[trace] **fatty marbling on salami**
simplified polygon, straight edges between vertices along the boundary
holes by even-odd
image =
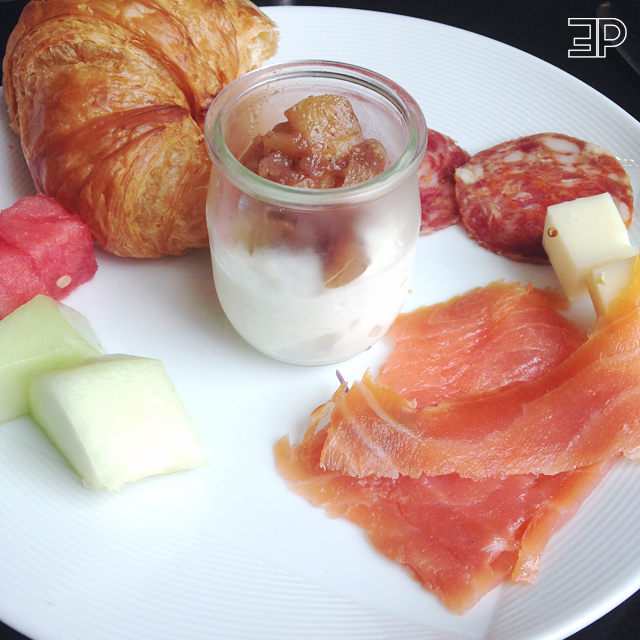
[[[418,171],[419,188],[422,214],[420,235],[427,235],[455,224],[461,219],[455,193],[455,184],[454,173],[457,168],[465,163],[470,159],[470,155],[451,138],[430,128],[428,134],[428,142],[425,154]]]
[[[588,196],[610,193],[627,228],[632,220],[633,196],[629,177],[617,159],[600,146],[565,135],[554,133],[542,133],[506,142],[476,154],[455,172],[456,194],[462,221],[470,236],[486,249],[516,261],[535,263],[549,263],[542,245],[542,235],[548,206]]]

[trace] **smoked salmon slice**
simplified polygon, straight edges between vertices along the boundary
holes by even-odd
[[[455,613],[462,614],[505,579],[530,583],[535,579],[541,553],[553,533],[566,523],[614,463],[614,457],[599,464],[551,476],[524,474],[474,481],[453,473],[439,476],[357,477],[322,467],[321,462],[331,424],[319,429],[340,402],[352,394],[344,382],[331,400],[314,411],[302,443],[293,447],[285,436],[275,446],[276,468],[291,489],[333,517],[345,517],[363,528],[372,544],[385,556],[404,565],[428,589]],[[562,361],[586,341],[586,333],[562,317],[556,309],[563,304],[553,294],[514,284],[495,283],[444,303],[400,316],[391,332],[398,342],[380,375],[410,399],[429,397],[428,404],[455,398],[463,394],[480,394],[534,379]],[[499,350],[517,372],[498,366],[504,375],[496,372],[495,350]],[[416,363],[407,373],[400,364],[404,356]],[[433,356],[434,349],[439,350],[434,362],[424,366],[420,361]]]
[[[636,281],[611,312],[596,323],[587,341],[565,360],[536,379],[492,392],[454,399],[421,409],[389,387],[378,382],[368,373],[335,399],[321,460],[322,467],[357,477],[372,475],[387,477],[454,474],[470,478],[498,477],[526,473],[551,475],[573,469],[599,463],[623,453],[630,458],[640,458],[640,311],[638,304],[640,281]]]
[[[316,432],[316,423],[313,419],[304,441],[296,447],[291,446],[288,437],[282,438],[275,447],[277,470],[287,481],[289,488],[317,507],[323,507],[330,517],[345,517],[365,530],[370,541],[383,555],[405,566],[424,587],[439,597],[450,610],[461,616],[490,591],[506,580],[532,583],[539,567],[539,558],[551,535],[569,519],[609,469],[613,461],[580,470],[552,476],[517,475],[501,480],[494,478],[474,481],[452,474],[436,477],[422,476],[416,479],[402,476],[396,479],[372,477],[361,479],[320,468],[320,457],[326,436],[326,427]]]
[[[586,340],[586,331],[557,312],[567,308],[569,301],[555,293],[513,283],[495,282],[486,287],[473,290],[447,302],[424,307],[398,317],[388,333],[396,342],[395,348],[381,369],[377,381],[394,389],[406,400],[415,400],[418,407],[435,405],[447,399],[493,390],[536,378],[561,362]]]
[[[552,535],[561,529],[575,514],[577,510],[614,465],[618,458],[610,458],[598,464],[551,476],[538,476],[538,489],[548,497],[539,507],[527,525],[522,539],[517,561],[510,578],[515,582],[533,584],[539,570],[541,555]],[[562,479],[558,485],[557,479]]]

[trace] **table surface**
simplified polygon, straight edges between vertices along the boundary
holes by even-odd
[[[324,1],[284,0],[280,2],[257,2],[262,5],[286,4],[346,7],[407,15],[450,25],[483,35],[508,44],[544,60],[566,71],[599,91],[640,121],[640,77],[616,50],[610,50],[603,58],[570,58],[567,51],[574,46],[573,39],[578,35],[568,23],[569,18],[595,17],[600,0],[536,0],[526,3],[517,3],[512,0],[449,0],[445,3],[432,0],[376,0]],[[607,615],[573,636],[569,640],[637,640],[640,636],[640,590]],[[640,0],[611,0],[611,7],[627,27],[627,43],[634,44],[640,49]],[[25,0],[0,0],[0,45],[4,51],[8,37],[17,22]],[[24,636],[0,622],[0,640],[26,640]]]

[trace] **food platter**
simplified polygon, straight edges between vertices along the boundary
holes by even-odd
[[[621,461],[572,520],[550,543],[535,587],[504,585],[461,618],[448,612],[401,569],[375,553],[358,527],[328,517],[288,491],[274,470],[272,445],[287,432],[298,442],[312,410],[330,397],[337,385],[334,367],[299,367],[270,360],[244,343],[227,321],[215,296],[208,251],[153,261],[120,259],[98,251],[99,271],[93,281],[72,293],[66,302],[87,316],[107,351],[159,358],[164,362],[197,427],[213,465],[181,475],[145,479],[114,494],[88,492],[27,417],[1,427],[0,436],[0,619],[36,640],[79,637],[101,639],[297,638],[387,639],[561,640],[599,617],[640,587],[640,515],[640,465]],[[344,61],[373,69],[404,86],[419,101],[429,126],[454,138],[471,153],[521,135],[554,130],[599,144],[620,158],[640,194],[640,123],[592,89],[551,66],[505,45],[450,27],[404,17],[342,9],[281,7],[267,9],[281,29],[281,46],[276,61],[310,58]],[[406,309],[436,302],[499,278],[555,286],[555,277],[549,267],[518,265],[481,250],[457,226],[421,239]],[[34,191],[17,144],[2,115],[0,207]],[[383,363],[389,345],[384,342],[338,366],[344,379],[352,380]],[[577,304],[571,313],[587,325],[594,316],[588,304]],[[634,223],[632,238],[638,244],[640,233]]]

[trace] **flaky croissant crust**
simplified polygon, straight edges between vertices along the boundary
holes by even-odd
[[[179,254],[208,244],[205,217],[205,204],[210,165],[202,135],[207,109],[219,91],[236,77],[256,67],[276,52],[278,35],[274,23],[247,0],[31,0],[9,40],[3,66],[3,87],[13,127],[20,137],[24,154],[38,191],[51,196],[89,225],[97,245],[116,255],[145,258]]]

